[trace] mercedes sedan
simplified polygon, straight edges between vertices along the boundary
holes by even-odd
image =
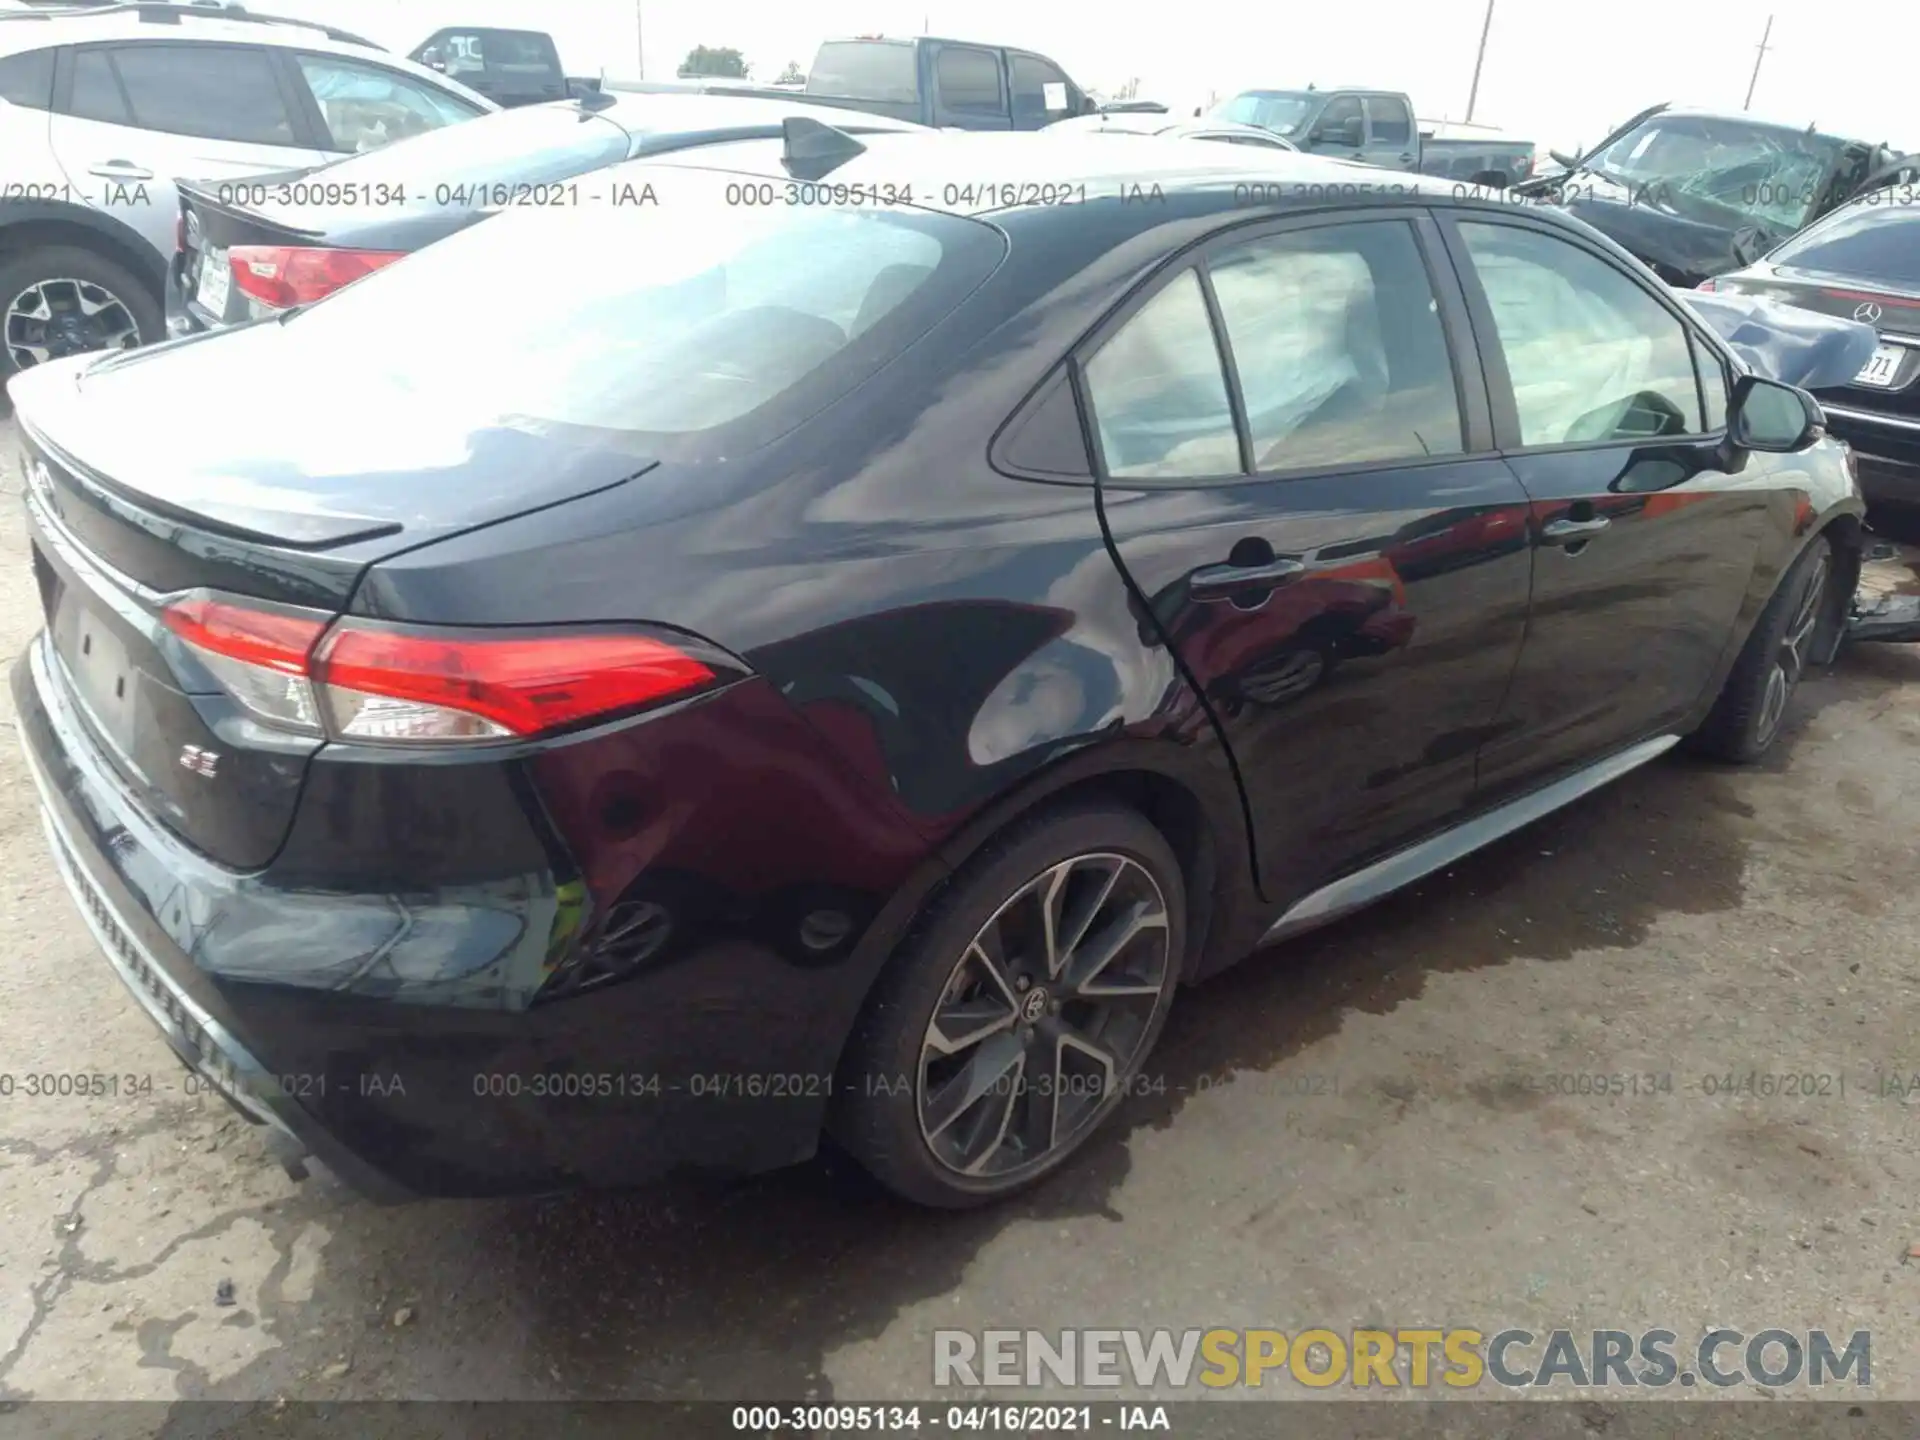
[[[54,863],[116,972],[198,1077],[262,1124],[289,1169],[311,1156],[374,1195],[483,1195],[637,1183],[676,1169],[747,1173],[803,1160],[829,1135],[901,1196],[946,1208],[1003,1198],[1059,1168],[1137,1087],[1180,988],[1433,871],[1681,744],[1736,762],[1770,750],[1804,669],[1831,658],[1858,559],[1862,507],[1848,457],[1805,392],[1757,375],[1646,269],[1580,223],[1410,176],[1359,184],[1337,163],[1170,140],[847,134],[794,120],[785,137],[608,171],[606,204],[520,210],[448,238],[289,315],[129,353],[57,362],[17,379],[32,557],[46,620],[11,679]]]

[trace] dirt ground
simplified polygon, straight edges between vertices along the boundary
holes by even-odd
[[[1141,1097],[1068,1172],[1022,1204],[955,1218],[895,1206],[830,1161],[728,1188],[523,1203],[372,1208],[323,1176],[295,1185],[224,1105],[186,1096],[172,1056],[109,970],[51,868],[17,746],[0,746],[0,901],[10,942],[0,970],[0,1073],[151,1074],[154,1093],[134,1099],[0,1097],[0,1399],[632,1398],[877,1400],[930,1394],[933,1328],[1443,1326],[1551,1328],[1872,1330],[1875,1397],[1920,1399],[1920,1237],[1920,1097],[1892,1092],[1882,1077],[1920,1075],[1920,647],[1866,647],[1802,689],[1789,735],[1767,766],[1738,772],[1667,758],[1355,920],[1254,960],[1180,1001],[1155,1061],[1167,1093]],[[8,427],[0,423],[0,652],[11,658],[38,626]],[[1717,1077],[1750,1072],[1843,1077],[1813,1098],[1707,1093]],[[1545,1093],[1568,1072],[1670,1075],[1670,1092],[1597,1098]],[[1883,584],[1919,574],[1889,561]]]

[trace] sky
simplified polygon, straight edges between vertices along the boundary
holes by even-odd
[[[1176,6],[1133,0],[606,0],[275,0],[266,10],[329,19],[403,52],[448,23],[517,25],[551,32],[571,73],[628,76],[669,77],[694,45],[738,47],[759,79],[771,81],[789,60],[806,67],[818,42],[833,35],[931,33],[1031,49],[1049,55],[1084,87],[1109,92],[1137,77],[1140,95],[1183,109],[1244,88],[1358,85],[1407,91],[1422,119],[1464,119],[1486,0],[1420,0],[1414,3],[1256,5],[1243,0],[1181,0]],[[1860,61],[1867,44],[1879,56],[1920,53],[1920,6],[1885,0],[1612,0],[1590,5],[1557,0],[1495,0],[1475,117],[1548,149],[1590,144],[1641,108],[1662,100],[1738,111],[1742,106],[1769,13],[1773,25],[1751,106],[1757,116],[1920,149],[1920,122],[1893,65]]]

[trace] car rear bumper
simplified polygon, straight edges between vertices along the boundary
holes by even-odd
[[[743,928],[688,925],[667,963],[583,996],[540,1002],[515,977],[548,951],[555,926],[552,877],[517,877],[477,896],[471,885],[422,896],[322,892],[280,862],[248,875],[215,865],[148,814],[96,746],[44,633],[13,666],[12,691],[55,862],[113,967],[182,1060],[268,1132],[283,1164],[311,1156],[368,1197],[387,1203],[416,1196],[489,1196],[644,1183],[678,1170],[744,1174],[804,1160],[817,1144],[839,1048],[865,985],[859,975],[822,957],[805,966]],[[405,924],[367,956],[366,915],[402,911]],[[380,970],[402,954],[399,980]]]

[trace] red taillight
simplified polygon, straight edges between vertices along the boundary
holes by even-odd
[[[370,743],[455,743],[531,737],[632,711],[703,688],[720,677],[713,665],[662,638],[628,631],[568,630],[521,634],[428,627],[386,627],[358,620],[339,621],[314,612],[295,613],[197,594],[175,602],[162,612],[163,620],[231,696],[259,720],[304,733]]]
[[[402,740],[529,736],[648,705],[709,683],[715,678],[712,668],[663,641],[629,633],[581,633],[524,638],[364,628],[356,624],[335,629],[316,655],[315,674],[327,694],[328,717],[336,733],[355,738]]]
[[[313,302],[403,257],[403,252],[245,245],[233,247],[227,254],[235,285],[252,299],[277,310]]]
[[[1713,292],[1718,289],[1718,284],[1716,280],[1710,278],[1699,283],[1695,288],[1700,291]]]

